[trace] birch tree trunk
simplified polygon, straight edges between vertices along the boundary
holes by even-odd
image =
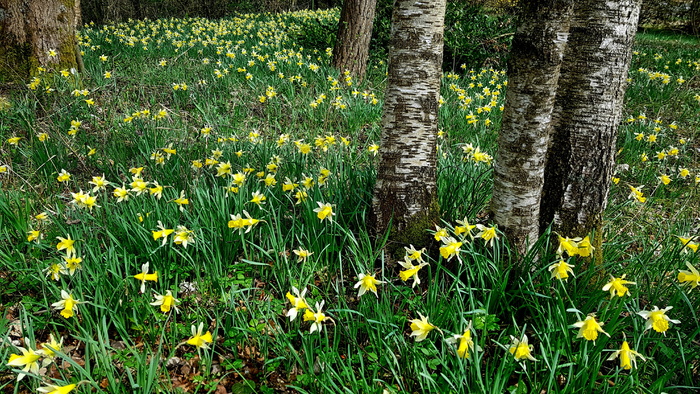
[[[549,129],[559,78],[562,59],[567,40],[570,19],[573,9],[573,0],[521,1],[521,19],[513,40],[508,69],[508,86],[502,124],[498,139],[498,150],[494,164],[494,187],[491,208],[495,221],[511,243],[522,253],[526,252],[530,244],[539,238],[539,213],[544,176],[544,166],[549,139]]]
[[[445,0],[396,0],[394,4],[388,68],[388,78],[382,122],[383,129],[380,148],[381,158],[373,195],[373,212],[375,229],[378,234],[383,234],[392,223],[392,239],[402,242],[419,242],[425,235],[425,228],[431,228],[438,219],[436,188],[436,142],[438,105],[443,46]]]
[[[566,51],[564,57],[552,122],[553,128],[552,143],[547,156],[544,191],[541,207],[541,229],[553,222],[553,229],[567,237],[584,236],[594,229],[600,230],[602,223],[602,214],[606,206],[613,169],[618,125],[621,119],[627,74],[631,58],[631,48],[636,31],[640,8],[640,0],[621,0],[609,1],[583,0],[576,3]],[[602,234],[597,230],[594,245],[600,246]]]
[[[369,48],[373,25],[377,0],[345,0],[341,12],[338,28],[337,40],[333,52],[333,58],[332,62],[333,66],[342,72],[347,70],[360,82],[365,76],[369,52]]]
[[[0,0],[0,81],[23,81],[34,75],[39,66],[57,71],[65,69],[77,68],[79,53],[75,37],[76,5],[75,0]],[[50,51],[55,51],[55,56],[50,55]]]

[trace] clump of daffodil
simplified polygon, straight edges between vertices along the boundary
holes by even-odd
[[[418,314],[421,319],[414,319],[410,320],[410,327],[413,332],[409,336],[415,337],[415,341],[418,342],[425,340],[427,336],[436,326],[428,322],[428,317],[423,315],[419,312]]]
[[[245,233],[250,232],[253,226],[257,225],[261,220],[252,218],[248,212],[244,210],[243,213],[244,217],[240,214],[230,215],[231,219],[228,223],[228,228],[239,229],[242,234],[245,227],[246,229]]]
[[[665,313],[674,307],[670,306],[663,309],[660,309],[655,305],[651,311],[641,311],[636,313],[645,319],[646,319],[645,330],[654,329],[654,331],[665,334],[669,327],[669,323],[680,324],[679,320],[670,319]]]
[[[626,274],[623,274],[620,278],[616,278],[611,275],[611,281],[606,284],[602,289],[604,291],[610,291],[610,295],[612,299],[616,294],[618,297],[622,297],[626,295],[630,296],[629,288],[624,285],[635,285],[637,283],[625,280]]]
[[[194,231],[188,229],[184,226],[178,225],[175,230],[175,235],[172,241],[176,244],[181,245],[186,248],[190,244],[195,243],[194,236]]]
[[[533,357],[532,352],[533,346],[529,345],[527,335],[523,334],[522,339],[519,339],[511,335],[511,345],[509,348],[509,352],[514,356],[515,360],[523,360],[538,361]]]
[[[573,324],[573,327],[580,328],[576,338],[583,338],[590,341],[595,341],[598,337],[598,333],[603,333],[609,337],[609,334],[605,332],[601,327],[605,324],[597,321],[594,313],[590,313],[583,321],[579,321]]]
[[[374,293],[378,298],[377,290],[377,286],[386,282],[380,281],[375,278],[375,274],[367,274],[359,273],[358,276],[358,282],[354,285],[354,289],[359,287],[358,293],[358,297],[360,297],[368,290]]]

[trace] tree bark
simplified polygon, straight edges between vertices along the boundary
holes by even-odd
[[[388,78],[382,122],[383,129],[380,148],[381,157],[373,198],[374,227],[378,234],[383,234],[392,223],[392,239],[402,242],[419,242],[425,235],[425,230],[438,220],[438,211],[436,193],[436,142],[438,105],[443,45],[445,0],[397,0],[394,4],[388,68]]]
[[[620,121],[633,40],[636,32],[640,6],[640,0],[623,0],[609,1],[583,0],[576,3],[567,46],[564,57],[553,116],[552,143],[547,155],[544,191],[541,206],[540,224],[542,230],[552,223],[554,230],[567,237],[584,236],[602,226],[602,214],[606,206],[610,181],[613,171],[618,125]],[[595,244],[599,245],[601,233],[597,231]]]
[[[359,82],[363,79],[365,74],[368,59],[369,49],[377,0],[345,0],[341,12],[338,28],[337,38],[333,53],[333,58],[332,63],[335,68],[341,71],[349,71]]]
[[[4,16],[0,21],[0,81],[23,81],[35,74],[38,67],[43,67],[47,69],[59,70],[77,68],[79,53],[75,37],[76,5],[75,0],[0,0],[0,10]],[[56,56],[50,56],[50,51],[56,51]]]
[[[501,128],[498,139],[498,150],[494,164],[494,185],[491,209],[495,221],[511,243],[521,254],[539,238],[539,214],[544,177],[544,166],[549,139],[549,129],[559,78],[562,59],[567,40],[570,20],[573,9],[573,0],[528,0],[521,2],[521,19],[513,40],[508,69],[508,87]]]

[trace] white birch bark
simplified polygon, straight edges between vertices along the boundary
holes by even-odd
[[[631,58],[631,48],[637,27],[641,0],[583,0],[577,2],[570,28],[569,42],[564,57],[553,118],[552,146],[549,151],[546,166],[544,195],[541,207],[541,224],[543,228],[553,222],[554,229],[566,236],[584,236],[592,230],[601,226],[603,211],[606,207],[610,181],[613,171],[618,125],[621,119],[627,74]]]
[[[373,210],[375,229],[379,235],[386,231],[391,220],[394,233],[403,231],[415,216],[437,214],[436,181],[436,142],[438,105],[443,46],[445,0],[395,0],[392,20],[392,34],[389,52],[388,77],[382,123],[383,129],[380,146],[381,158],[373,198]]]
[[[537,240],[539,233],[539,211],[544,180],[544,166],[549,139],[548,132],[557,89],[562,59],[567,40],[569,23],[573,8],[573,0],[521,1],[522,12],[512,45],[508,73],[508,86],[502,124],[498,139],[498,149],[494,166],[494,186],[491,204],[494,220],[504,232],[511,243],[522,253],[526,252],[530,244]]]

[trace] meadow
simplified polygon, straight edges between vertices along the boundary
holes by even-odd
[[[85,27],[78,33],[86,71],[42,70],[25,86],[8,89],[0,98],[0,390],[7,393],[298,392],[398,393],[403,392],[529,392],[681,393],[700,388],[699,256],[700,210],[700,64],[698,39],[664,32],[640,32],[636,43],[604,232],[603,265],[591,265],[587,243],[564,234],[543,236],[529,256],[517,257],[488,218],[493,156],[508,79],[504,70],[463,66],[444,72],[439,122],[438,179],[442,222],[424,230],[434,235],[435,244],[422,250],[406,244],[400,256],[382,253],[387,239],[370,235],[367,220],[378,159],[386,62],[375,57],[363,82],[330,67],[330,48],[302,47],[305,30],[315,23],[330,23],[338,19],[338,10],[274,14],[248,14],[215,21],[197,18],[148,20]],[[535,267],[530,273],[513,275],[510,268],[518,257]]]

